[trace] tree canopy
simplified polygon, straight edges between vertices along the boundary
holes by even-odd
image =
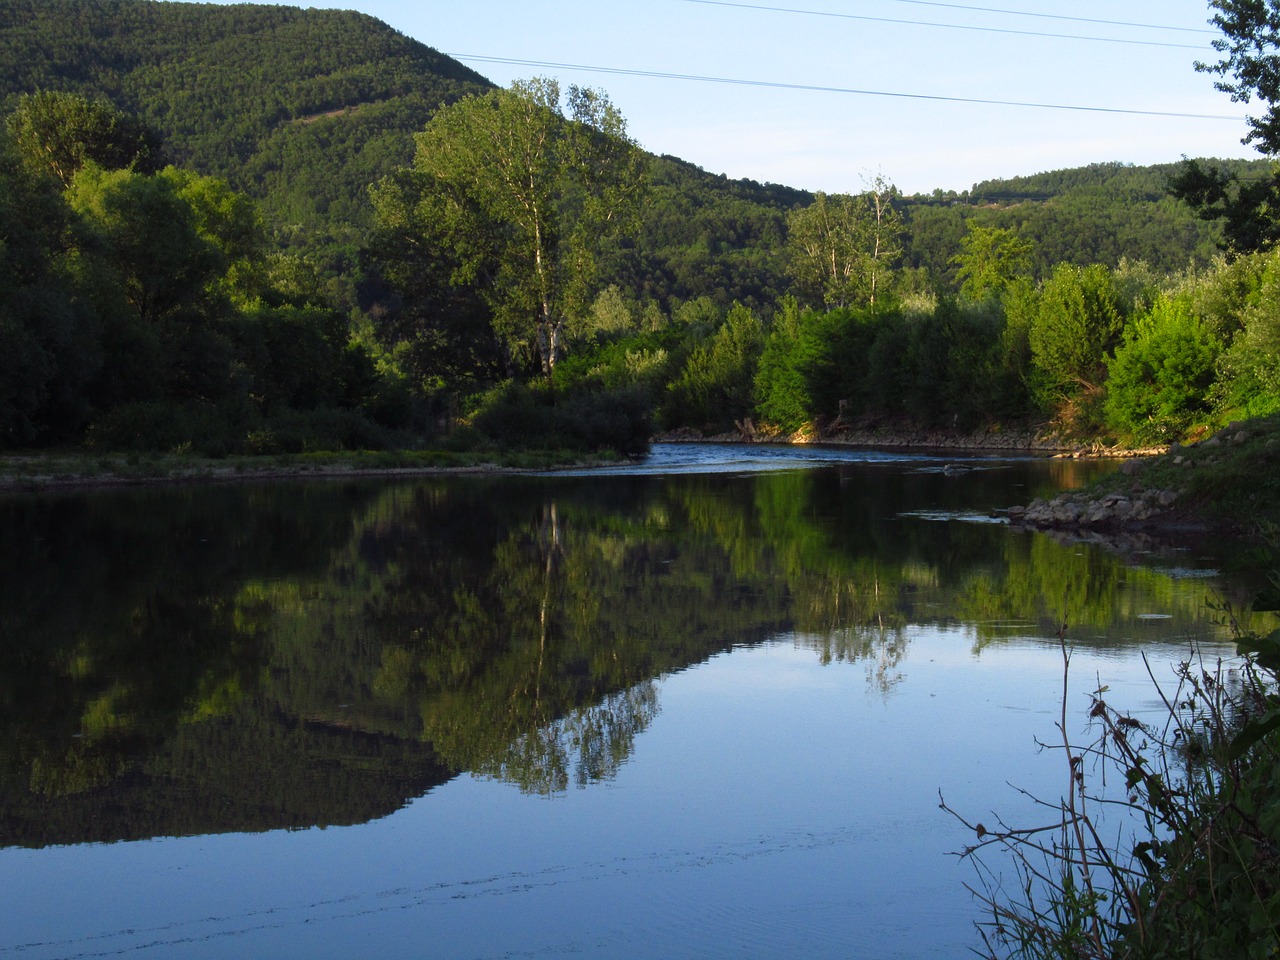
[[[432,222],[419,221],[419,228],[433,229],[454,259],[453,282],[475,284],[490,307],[494,329],[514,358],[534,357],[544,375],[551,376],[565,346],[567,326],[584,315],[595,292],[597,250],[603,238],[616,231],[631,229],[643,185],[641,154],[626,133],[625,121],[602,92],[570,86],[563,101],[559,85],[549,79],[515,83],[510,90],[469,97],[440,110],[421,133],[413,168],[414,203],[428,206]],[[380,209],[385,217],[396,216],[384,193]]]

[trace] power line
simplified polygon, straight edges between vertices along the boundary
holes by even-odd
[[[893,0],[895,2],[952,9],[1045,19],[1159,30],[1216,35],[1217,31],[1202,27],[1184,27],[1072,16],[1060,14],[1053,14],[939,2],[939,0]]]
[[[1244,118],[1240,116],[1161,111],[960,97],[885,91],[685,74],[612,67],[607,67],[466,54],[445,54],[457,60],[471,62],[490,63],[599,73],[617,75],[793,90],[974,104],[1174,118],[1214,120],[1241,122]]]
[[[871,22],[965,30],[974,32],[993,33],[1117,44],[1198,50],[1206,51],[1206,44],[1183,44],[1166,42],[1053,33],[1003,28],[877,17],[863,15],[760,5],[724,0],[684,0],[684,2],[723,7]]]

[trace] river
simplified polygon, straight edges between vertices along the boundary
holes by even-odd
[[[1084,730],[1089,692],[1106,683],[1112,700],[1143,716],[1160,706],[1146,666],[1162,678],[1192,649],[1229,656],[1231,640],[1206,601],[1248,592],[1203,545],[1112,550],[1008,527],[997,511],[1084,481],[1104,465],[1012,457],[956,457],[820,448],[659,445],[640,463],[550,475],[254,483],[11,495],[1,498],[6,546],[0,558],[0,958],[426,958],[664,957],[959,958],[978,945],[972,868],[952,855],[972,838],[938,801],[977,818],[1028,816],[1029,794],[1055,800],[1065,785],[1061,757],[1036,745],[1053,737],[1063,689],[1062,622],[1071,659],[1068,711]]]

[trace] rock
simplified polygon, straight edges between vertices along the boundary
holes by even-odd
[[[1217,447],[1222,445],[1222,441],[1219,436],[1215,435],[1207,440],[1201,445],[1205,447]]]

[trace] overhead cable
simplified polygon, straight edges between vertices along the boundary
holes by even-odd
[[[1094,18],[977,6],[940,2],[940,0],[893,0],[893,2],[1004,15],[1098,24],[1112,26],[1117,26],[1191,33],[1203,33],[1217,36],[1218,31],[1204,27],[1185,27]]]
[[[1208,44],[1188,44],[1143,40],[1053,33],[1005,28],[876,17],[864,15],[742,3],[731,0],[683,0],[686,2],[714,6],[811,16],[903,25],[922,26],[980,32],[1129,45],[1162,47],[1206,51]]]
[[[793,90],[974,104],[1145,116],[1242,122],[1243,116],[1134,109],[975,98],[887,91],[685,74],[655,71],[464,54],[445,54],[454,59],[466,62],[490,63],[652,78]]]

